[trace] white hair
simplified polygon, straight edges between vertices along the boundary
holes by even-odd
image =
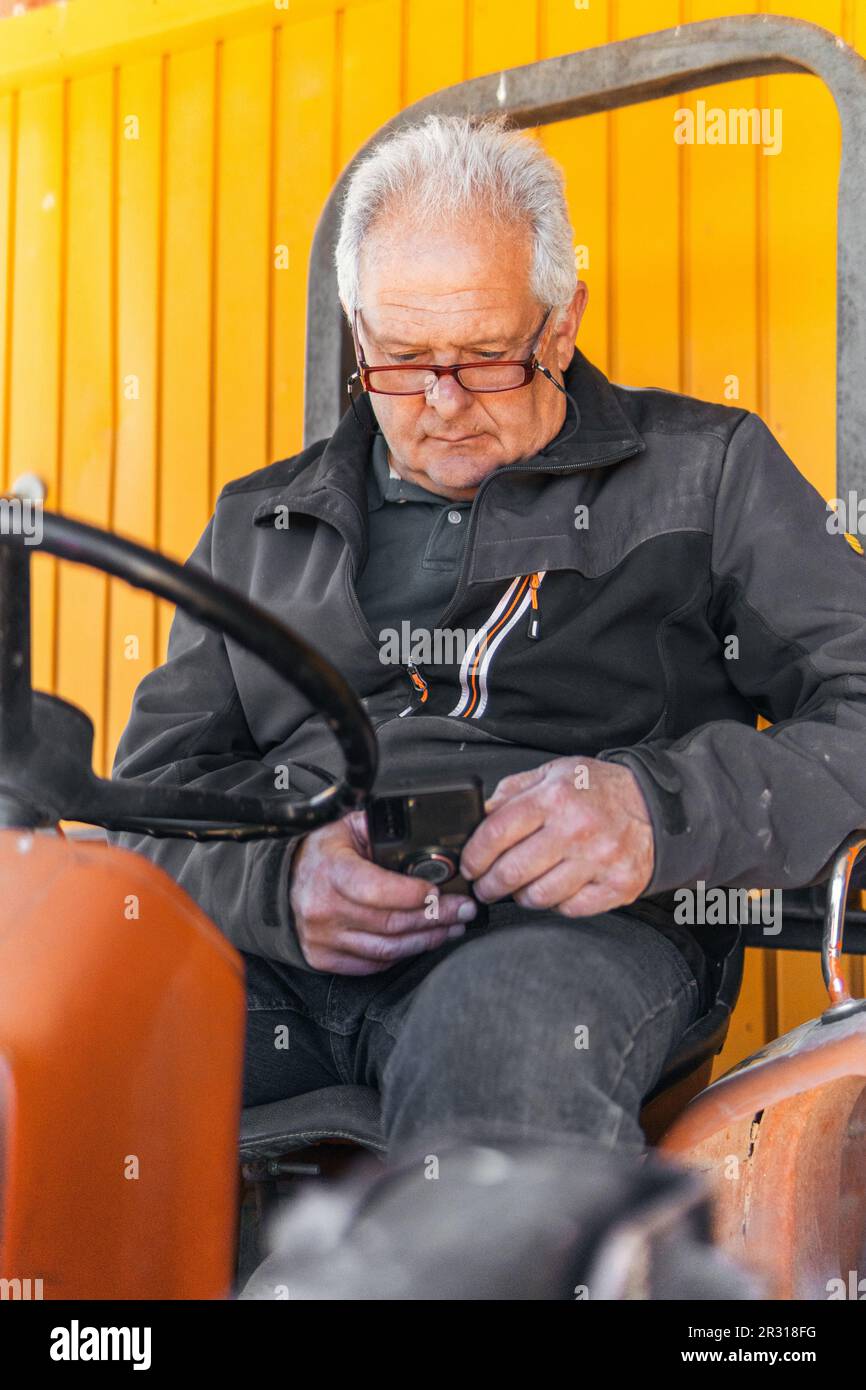
[[[383,231],[389,219],[398,215],[412,228],[453,223],[485,213],[505,228],[525,228],[532,237],[530,289],[541,305],[554,308],[553,323],[558,323],[573,298],[578,282],[574,250],[574,235],[567,208],[562,170],[535,138],[510,127],[510,116],[503,113],[483,117],[432,114],[384,139],[353,169],[342,200],[340,229],[334,256],[340,297],[349,317],[360,304],[359,279],[360,255],[377,224]]]

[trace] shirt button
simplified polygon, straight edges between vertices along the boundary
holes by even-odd
[[[461,512],[457,509],[448,511],[448,521],[453,524],[458,524],[461,522],[462,516]]]

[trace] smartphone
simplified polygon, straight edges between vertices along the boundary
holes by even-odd
[[[460,855],[467,840],[484,817],[484,794],[481,778],[473,776],[462,780],[415,789],[401,788],[381,791],[369,798],[366,814],[372,859],[382,867],[425,879],[443,892],[471,894],[471,887],[459,874]]]

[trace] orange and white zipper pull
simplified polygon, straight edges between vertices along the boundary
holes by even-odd
[[[540,571],[531,575],[530,582],[531,605],[529,614],[528,635],[530,639],[537,640],[540,636],[540,615],[538,593],[541,577]]]
[[[411,661],[407,664],[406,669],[416,693],[420,696],[420,702],[423,703],[427,701],[429,692],[427,684],[421,675],[416,665]]]

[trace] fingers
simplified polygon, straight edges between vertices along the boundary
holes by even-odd
[[[395,936],[402,933],[449,927],[459,922],[466,923],[477,913],[476,903],[462,895],[438,895],[427,884],[431,900],[423,908],[412,910],[392,910],[363,906],[344,898],[335,898],[316,914],[321,920],[344,925],[346,931],[370,932],[380,936]]]
[[[383,869],[364,857],[357,818],[346,817],[341,821],[311,833],[305,842],[305,852],[296,862],[290,893],[294,924],[306,961],[316,969],[348,974],[366,974],[385,969],[398,960],[430,950],[464,934],[467,922],[477,916],[477,903],[463,894],[442,894],[429,882]]]
[[[540,879],[561,862],[563,855],[560,845],[542,829],[530,835],[494,860],[491,866],[473,883],[473,891],[480,900],[490,902],[512,894],[519,901],[523,900],[517,897],[518,891]]]
[[[580,892],[592,879],[593,869],[589,862],[582,867],[572,859],[563,859],[549,871],[541,874],[514,893],[515,901],[522,906],[533,909],[551,909],[562,910],[560,905]]]
[[[308,940],[305,946],[305,958],[314,968],[339,974],[362,975],[384,971],[401,960],[435,949],[449,941],[458,939],[465,934],[466,926],[459,922],[449,925],[438,924],[434,927],[390,936],[359,930],[353,925],[331,932],[325,941]]]
[[[486,817],[473,833],[463,848],[460,865],[461,872],[467,879],[478,879],[490,869],[498,857],[542,827],[545,820],[545,810],[540,800],[530,792],[526,795],[520,794],[502,803]]]
[[[589,881],[580,890],[559,903],[557,910],[567,917],[577,917],[603,913],[615,909],[631,899],[607,883]]]
[[[432,928],[429,923],[425,930],[405,931],[397,935],[385,936],[353,928],[337,933],[332,942],[333,948],[351,957],[358,957],[382,964],[390,965],[409,956],[413,956],[434,949],[448,941],[460,938],[465,934],[466,926],[460,922],[447,926],[439,924]]]
[[[392,968],[396,962],[396,958],[390,955],[359,955],[338,951],[328,947],[312,947],[305,951],[306,959],[314,969],[331,973],[350,976],[365,976],[384,972]],[[443,940],[434,939],[431,944],[424,945],[418,944],[415,950],[407,949],[402,958],[405,959],[441,945],[449,939],[447,932]]]
[[[540,783],[547,774],[549,763],[539,766],[501,779],[495,788],[493,794],[485,803],[485,810],[491,810],[512,797]]]
[[[350,902],[378,908],[411,910],[423,906],[431,890],[431,885],[422,879],[392,872],[362,857],[352,848],[346,847],[334,856],[330,878],[332,886]]]

